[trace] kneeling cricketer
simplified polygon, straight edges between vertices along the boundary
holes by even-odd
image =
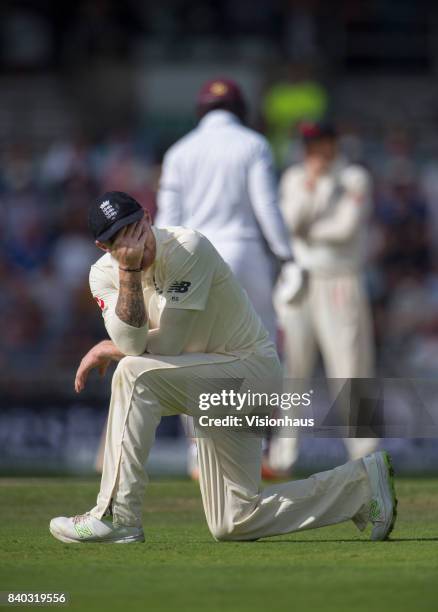
[[[106,252],[91,268],[90,283],[92,294],[100,307],[110,339],[97,344],[82,359],[75,381],[76,392],[83,389],[90,371],[96,367],[102,374],[112,360],[119,362],[113,377],[101,484],[95,507],[82,515],[52,518],[49,529],[55,538],[68,543],[120,543],[143,542],[142,513],[144,491],[147,483],[145,466],[161,417],[178,413],[195,414],[189,393],[193,386],[203,393],[217,392],[224,380],[277,379],[282,375],[276,350],[247,296],[210,242],[201,234],[182,227],[160,228],[152,226],[150,217],[135,200],[125,193],[108,192],[90,208],[89,221],[96,245]],[[264,537],[317,528],[350,520],[362,531],[371,521],[373,540],[385,540],[393,528],[396,516],[396,502],[389,456],[383,451],[301,480],[261,488],[262,438],[243,429],[213,428],[197,438],[202,500],[209,529],[216,540],[255,540]]]

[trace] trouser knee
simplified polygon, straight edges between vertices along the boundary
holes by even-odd
[[[220,523],[214,525],[214,526],[210,525],[209,528],[212,535],[215,540],[221,542],[228,541],[232,541],[235,537],[236,533],[233,525],[228,525],[224,522]]]
[[[233,541],[255,541],[259,538],[252,536],[249,532],[245,533],[241,525],[237,526],[233,525],[220,524],[213,527],[210,527],[210,531],[216,541],[220,542]]]
[[[124,356],[119,362],[117,367],[114,372],[112,380],[112,391],[114,392],[118,386],[125,385],[135,385],[140,377],[143,385],[147,385],[148,376],[153,374],[154,370],[149,364],[148,359],[142,356]]]

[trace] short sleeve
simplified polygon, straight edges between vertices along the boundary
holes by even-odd
[[[188,232],[188,234],[171,253],[167,262],[162,294],[166,301],[166,308],[201,310],[205,309],[208,299],[217,264],[217,254],[213,247],[205,237],[195,232]]]

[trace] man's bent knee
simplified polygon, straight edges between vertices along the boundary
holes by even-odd
[[[232,524],[221,523],[213,526],[209,526],[210,531],[215,540],[219,542],[234,541],[254,541],[258,539],[250,535],[243,532],[241,526],[237,526]]]
[[[223,524],[213,526],[209,526],[211,534],[215,540],[220,542],[232,540],[233,528],[227,525]]]
[[[145,356],[124,356],[119,362],[113,376],[113,380],[116,380],[121,377],[126,376],[135,380],[139,376],[156,369],[152,360]]]

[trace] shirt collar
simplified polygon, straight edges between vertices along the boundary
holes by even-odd
[[[209,112],[200,120],[199,125],[201,129],[225,125],[235,124],[239,124],[240,122],[237,116],[230,112],[226,110],[221,109],[217,109]]]

